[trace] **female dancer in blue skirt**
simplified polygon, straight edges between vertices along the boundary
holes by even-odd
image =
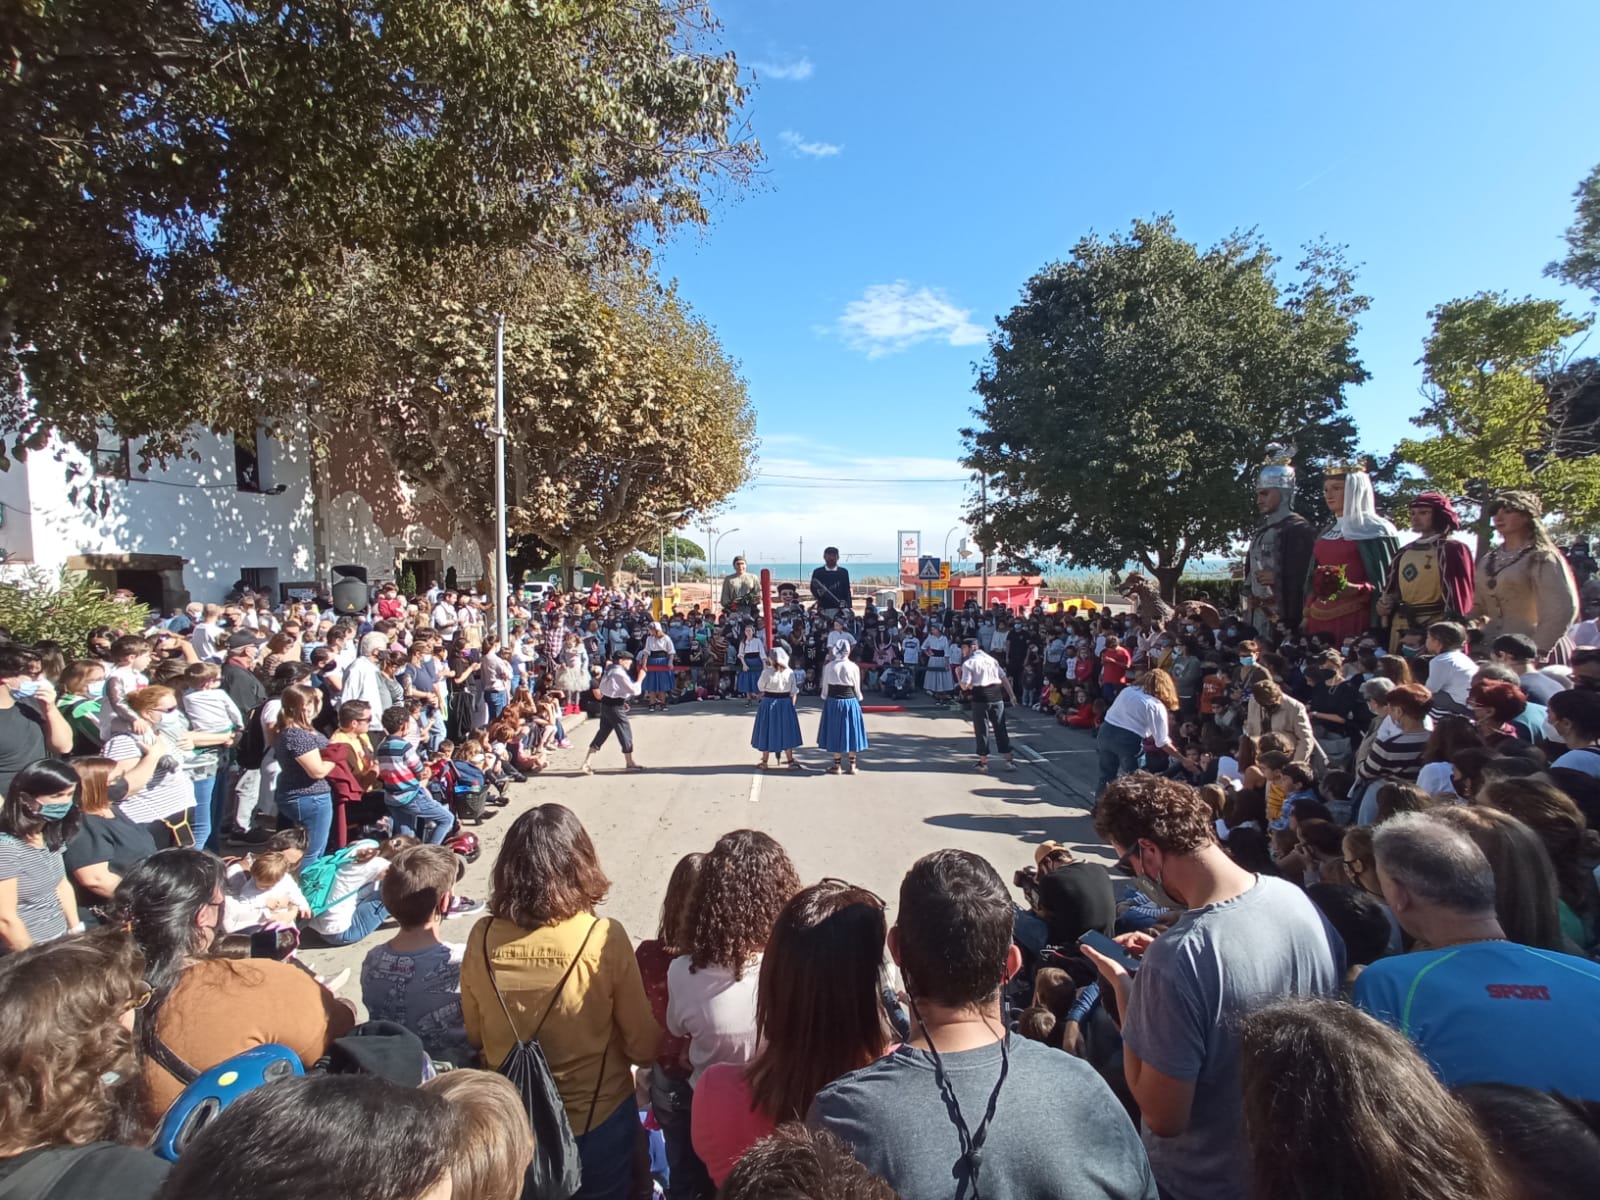
[[[803,770],[807,769],[795,759],[793,751],[804,743],[794,703],[800,689],[800,676],[790,669],[788,652],[780,647],[771,651],[767,668],[759,675],[758,686],[761,698],[756,714],[751,745],[761,752],[759,767],[767,770],[769,755],[773,753],[785,754],[790,769]]]
[[[830,773],[857,774],[857,752],[870,748],[861,712],[862,689],[859,667],[850,659],[851,644],[842,640],[834,643],[829,663],[824,667],[820,677],[821,690],[824,697],[823,711],[818,733],[818,745],[834,754]],[[843,764],[844,755],[848,755],[848,767]]]
[[[674,668],[675,647],[659,622],[652,622],[643,649],[647,672],[644,685],[649,711],[664,710],[666,695],[674,689],[676,674]]]
[[[764,639],[757,634],[754,623],[745,623],[738,647],[739,659],[739,669],[735,683],[735,690],[746,697],[747,706],[755,702],[760,690],[759,683],[763,665],[767,657],[767,649]]]

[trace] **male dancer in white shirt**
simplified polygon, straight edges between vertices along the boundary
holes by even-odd
[[[614,654],[613,663],[603,675],[598,686],[601,703],[598,730],[588,749],[580,769],[580,774],[591,775],[590,760],[615,730],[628,770],[641,772],[644,768],[633,759],[633,738],[628,715],[627,701],[640,695],[646,667],[641,660],[634,674],[630,675],[627,670],[634,662],[634,656],[625,649]]]

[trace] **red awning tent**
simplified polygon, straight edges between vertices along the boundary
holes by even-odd
[[[991,603],[1000,602],[1011,608],[1033,605],[1038,598],[1041,584],[1037,577],[1023,576],[990,576],[988,583],[988,595]],[[951,579],[951,605],[956,609],[962,609],[969,598],[981,604],[983,600],[983,580],[981,575]]]

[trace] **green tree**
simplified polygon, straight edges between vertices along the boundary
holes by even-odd
[[[979,426],[965,430],[969,464],[988,478],[987,524],[979,543],[1005,556],[1069,560],[1076,565],[1116,570],[1135,560],[1151,571],[1169,596],[1190,557],[1227,548],[1254,520],[1254,472],[1271,441],[1293,440],[1306,464],[1297,505],[1320,505],[1318,461],[1351,452],[1356,431],[1344,408],[1343,389],[1368,377],[1351,346],[1358,316],[1368,306],[1337,250],[1319,245],[1308,251],[1297,278],[1280,288],[1271,251],[1251,235],[1237,234],[1204,251],[1179,237],[1171,218],[1134,222],[1130,236],[1088,237],[1077,243],[1070,261],[1051,264],[1027,282],[1020,302],[1003,318],[977,382]],[[967,519],[980,526],[983,515],[975,498]]]
[[[1483,293],[1439,306],[1429,314],[1434,326],[1423,351],[1426,406],[1412,422],[1429,434],[1423,439],[1404,439],[1395,450],[1398,458],[1421,469],[1422,484],[1477,506],[1479,533],[1488,530],[1484,503],[1493,492],[1508,488],[1527,489],[1540,496],[1546,512],[1582,525],[1600,516],[1600,457],[1595,454],[1594,423],[1566,419],[1584,395],[1582,387],[1564,385],[1566,344],[1592,322],[1566,314],[1559,302],[1533,299],[1509,300],[1501,293]]]
[[[1568,252],[1562,260],[1550,263],[1546,268],[1546,274],[1558,278],[1571,285],[1588,291],[1600,302],[1600,164],[1575,189],[1576,212],[1574,221],[1564,234]]]
[[[641,548],[653,558],[663,554],[668,561],[704,561],[706,557],[706,550],[690,539],[677,534],[667,534],[663,542],[645,543]]]
[[[643,555],[636,552],[630,552],[621,559],[620,569],[638,576],[648,575],[651,569],[649,561]]]
[[[277,349],[278,292],[314,294],[353,252],[385,261],[419,287],[438,257],[463,250],[616,261],[643,239],[706,218],[706,189],[747,176],[760,154],[739,125],[744,96],[735,59],[716,47],[717,25],[703,2],[479,0],[14,0],[0,8],[7,69],[0,76],[0,356],[0,432],[14,453],[41,448],[52,432],[88,448],[102,419],[159,457],[179,450],[192,423],[233,431],[282,412],[264,406],[260,375],[237,370],[238,342]],[[321,379],[327,359],[299,366],[306,378]]]
[[[20,645],[43,640],[55,640],[67,647],[69,655],[81,652],[91,631],[101,626],[141,633],[148,623],[149,611],[146,605],[116,600],[104,588],[79,575],[63,571],[56,576],[33,567],[20,576],[0,582],[0,625],[4,625]]]

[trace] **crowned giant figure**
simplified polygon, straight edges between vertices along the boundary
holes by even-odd
[[[1306,519],[1293,511],[1295,474],[1292,462],[1295,446],[1277,443],[1268,446],[1268,461],[1258,472],[1256,498],[1263,520],[1251,540],[1246,559],[1246,597],[1252,622],[1259,632],[1267,633],[1275,621],[1293,629],[1301,620],[1316,531]]]
[[[1329,463],[1324,469],[1323,493],[1332,521],[1314,542],[1312,571],[1308,579],[1302,632],[1323,635],[1330,640],[1358,639],[1379,623],[1376,603],[1398,548],[1396,526],[1377,513],[1375,493],[1363,460]]]

